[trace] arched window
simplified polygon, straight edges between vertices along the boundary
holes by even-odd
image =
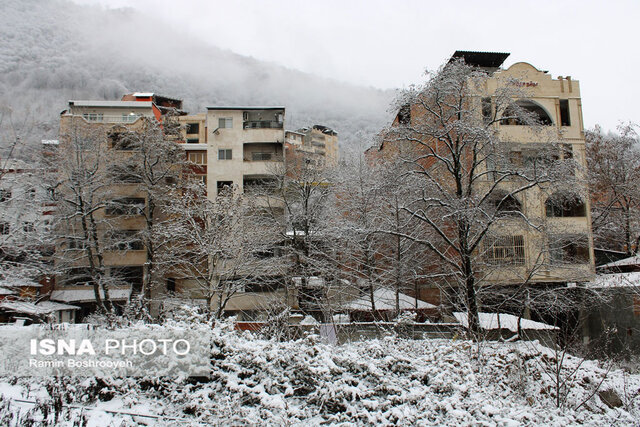
[[[584,203],[580,197],[574,194],[553,193],[545,202],[546,214],[547,217],[582,217],[586,216],[586,211]]]
[[[504,119],[502,120],[502,124],[511,125],[528,125],[527,120],[523,120],[525,115],[527,116],[535,122],[544,125],[552,125],[553,123],[551,118],[544,108],[535,102],[530,100],[519,100],[515,102],[518,108],[507,108],[504,114]]]
[[[497,192],[492,199],[492,203],[496,210],[496,215],[507,216],[518,216],[522,212],[522,208],[521,204],[516,197],[505,192]]]

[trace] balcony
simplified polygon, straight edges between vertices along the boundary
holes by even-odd
[[[283,122],[273,121],[243,121],[243,129],[283,129]]]
[[[143,117],[152,118],[151,116],[140,115],[136,114],[132,115],[131,114],[111,115],[105,115],[101,113],[84,113],[82,114],[74,115],[77,117],[81,117],[85,122],[90,123],[108,123],[129,124],[134,123]]]

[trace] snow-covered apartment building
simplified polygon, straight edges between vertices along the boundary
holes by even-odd
[[[594,257],[589,200],[585,180],[576,179],[571,189],[555,189],[553,185],[538,185],[510,198],[510,208],[521,211],[523,215],[506,215],[491,229],[498,237],[488,238],[478,252],[483,251],[484,261],[493,267],[482,278],[482,283],[494,285],[511,285],[526,282],[533,285],[556,286],[574,282],[586,282],[594,278]],[[488,76],[481,91],[473,96],[474,108],[479,118],[491,115],[506,83],[515,84],[525,90],[527,96],[516,102],[521,108],[533,114],[542,125],[541,133],[516,120],[504,120],[493,125],[500,141],[508,146],[510,162],[517,168],[540,159],[550,146],[548,141],[553,140],[560,149],[552,155],[557,159],[574,160],[577,167],[568,174],[584,174],[586,170],[585,140],[579,82],[569,77],[554,77],[526,62],[518,62],[506,69],[501,66],[509,54],[505,53],[457,51],[451,59],[463,58],[465,63],[485,72]],[[412,105],[399,110],[392,127],[400,126],[402,121],[410,126],[420,121],[420,106]],[[430,283],[424,283],[419,293],[420,298],[435,304],[440,303],[439,294]],[[383,143],[368,150],[368,155],[373,159],[394,153],[393,143]],[[515,183],[507,181],[501,184],[507,190]],[[522,216],[526,217],[535,227],[523,223]],[[551,137],[541,141],[542,133]],[[484,179],[492,179],[488,174]]]
[[[281,106],[211,106],[203,113],[188,115],[182,111],[182,101],[150,93],[136,93],[123,96],[120,101],[69,101],[69,107],[61,115],[61,144],[66,144],[75,127],[91,128],[102,141],[99,145],[100,154],[106,157],[108,163],[117,163],[119,158],[127,155],[125,147],[116,147],[111,139],[112,130],[116,128],[134,131],[141,126],[142,117],[162,122],[169,116],[175,118],[181,126],[181,136],[175,140],[184,150],[186,158],[192,165],[190,173],[198,176],[206,186],[208,197],[212,199],[226,187],[232,186],[238,191],[251,194],[253,188],[264,189],[266,182],[283,168],[285,157],[300,147],[312,147],[314,165],[321,167],[337,163],[337,132],[319,125],[296,132],[302,137],[293,143],[295,148],[285,153],[285,107]],[[147,255],[144,246],[134,239],[121,247],[111,248],[104,253],[104,262],[108,275],[118,276],[121,280],[110,288],[110,299],[117,303],[123,303],[140,290],[146,270]],[[60,273],[50,300],[79,306],[78,319],[93,310],[95,302],[94,291],[85,273],[87,260],[79,256],[76,265],[72,265],[69,274]],[[230,312],[249,312],[262,310],[293,294],[283,289],[262,290],[258,285],[255,292],[238,292],[226,303],[226,310]],[[188,277],[173,277],[167,272],[165,289],[152,289],[152,299],[161,303],[151,305],[157,309],[168,296],[197,298],[197,287]],[[117,218],[117,213],[103,208],[98,213],[98,218],[109,217],[109,233],[117,232],[134,234],[144,228],[143,215],[127,215]],[[137,209],[146,209],[146,196],[134,182],[110,186],[104,198],[130,202]],[[73,252],[74,242],[68,239],[59,246],[68,258]],[[294,296],[288,300],[290,306],[297,309],[297,302]],[[259,204],[264,196],[255,195]],[[279,209],[272,204],[271,209]]]

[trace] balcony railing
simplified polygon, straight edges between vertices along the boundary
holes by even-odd
[[[136,115],[107,115],[92,113],[87,114],[78,114],[74,116],[78,117],[82,117],[85,122],[92,123],[132,123],[136,122],[139,118],[146,117],[151,118],[150,116]]]
[[[244,129],[261,129],[265,128],[282,129],[283,127],[283,122],[273,121],[245,121],[243,124]]]

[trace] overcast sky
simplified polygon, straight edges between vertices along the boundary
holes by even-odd
[[[100,3],[109,7],[131,6],[159,22],[158,28],[169,25],[189,35],[234,52],[339,80],[382,88],[396,88],[419,82],[425,68],[434,69],[447,60],[455,50],[499,51],[512,53],[504,65],[525,61],[551,73],[553,77],[570,75],[581,83],[585,123],[588,128],[598,123],[612,130],[620,120],[640,122],[638,71],[640,67],[640,57],[637,50],[640,1],[482,1],[460,0],[455,2],[416,0],[268,0],[73,0],[82,4]]]

